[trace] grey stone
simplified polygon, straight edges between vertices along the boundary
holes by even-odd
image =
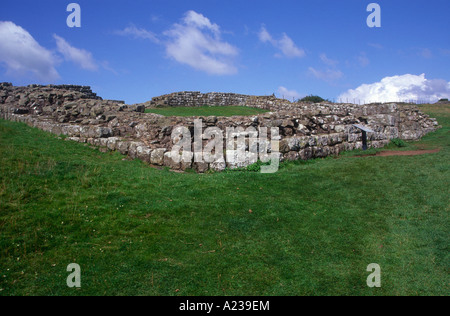
[[[164,155],[167,150],[166,148],[160,148],[152,151],[151,156],[151,164],[162,166],[164,163]]]
[[[176,160],[172,158],[172,152],[169,151],[164,154],[164,163],[163,161],[164,166],[166,166],[174,170],[180,170],[181,168],[181,157],[180,159],[176,161]]]
[[[151,159],[151,149],[145,146],[138,146],[136,152],[136,154],[137,158],[147,163],[150,163]]]
[[[116,146],[119,141],[119,138],[115,137],[110,137],[109,139],[108,137],[107,147],[110,151],[114,151],[116,150]]]
[[[122,142],[118,142],[117,145],[117,149],[121,154],[126,155],[128,154],[129,144],[130,146],[129,142],[123,141]]]
[[[144,146],[144,144],[140,142],[130,142],[128,150],[128,154],[130,158],[135,159],[137,158],[137,151],[138,147],[143,146]]]

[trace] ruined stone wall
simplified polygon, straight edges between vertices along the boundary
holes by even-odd
[[[68,140],[76,141],[98,147],[103,151],[117,151],[134,159],[140,159],[150,164],[184,170],[191,168],[199,172],[204,172],[211,169],[220,171],[227,167],[233,168],[248,165],[252,160],[241,163],[236,163],[227,158],[234,153],[227,151],[226,161],[211,163],[190,161],[182,163],[175,163],[169,154],[173,146],[172,133],[175,126],[184,126],[193,131],[195,118],[168,117],[144,112],[144,105],[127,105],[116,101],[100,100],[96,97],[88,98],[85,92],[61,89],[54,86],[45,86],[14,87],[10,85],[0,84],[0,118],[26,123],[31,126],[59,135],[66,135]],[[347,150],[362,148],[362,133],[352,124],[362,124],[372,129],[375,133],[369,134],[369,147],[383,147],[393,138],[400,138],[406,140],[416,140],[439,127],[437,121],[420,112],[416,106],[392,104],[372,104],[363,106],[347,104],[288,104],[285,109],[249,117],[203,117],[203,132],[208,127],[217,127],[225,132],[227,128],[241,127],[245,129],[252,127],[256,129],[279,127],[281,160],[309,159],[334,155]],[[245,145],[247,150],[250,145],[248,140]]]
[[[277,110],[286,109],[294,105],[290,102],[283,99],[279,99],[274,96],[254,96],[230,93],[220,93],[214,92],[210,93],[192,92],[178,92],[153,98],[153,99],[145,104],[147,108],[168,107],[190,107],[213,106],[242,106],[258,108],[270,110]]]
[[[92,88],[88,86],[72,85],[48,85],[46,86],[34,84],[27,87],[32,89],[35,88],[45,90],[66,90],[72,92],[78,92],[82,94],[80,98],[87,99],[91,99],[102,100],[102,98],[100,97],[90,89]],[[12,85],[13,84],[9,84],[11,87]],[[8,85],[8,84],[7,82],[6,85]]]

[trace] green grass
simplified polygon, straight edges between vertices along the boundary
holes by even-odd
[[[264,113],[269,111],[262,109],[249,107],[235,106],[204,106],[202,107],[173,107],[163,108],[147,109],[145,113],[153,113],[168,116],[193,117],[191,116],[215,116],[224,117],[241,116],[245,116],[256,115]]]
[[[423,107],[445,127],[427,136],[420,143],[409,143],[411,147],[442,148],[441,153],[411,157],[342,157],[287,164],[276,174],[264,175],[252,172],[217,173],[204,175],[175,173],[150,168],[138,161],[123,161],[119,154],[101,153],[80,144],[59,140],[51,135],[18,123],[0,121],[0,295],[339,295],[449,295],[449,262],[450,108]],[[82,289],[68,289],[66,266],[77,262],[82,268]],[[366,266],[377,262],[382,268],[382,288],[368,289]]]

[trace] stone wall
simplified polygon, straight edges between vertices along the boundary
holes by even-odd
[[[175,126],[184,126],[193,131],[195,118],[168,117],[144,112],[144,105],[127,105],[117,101],[103,100],[83,90],[64,89],[59,86],[40,86],[16,87],[6,84],[0,84],[0,118],[26,123],[31,126],[59,135],[66,135],[68,140],[89,144],[98,147],[103,151],[118,151],[134,159],[140,159],[150,164],[184,170],[191,168],[203,173],[209,169],[221,171],[226,167],[234,168],[250,164],[251,160],[238,165],[227,158],[221,163],[195,163],[192,156],[190,162],[176,163],[171,159],[170,152],[173,146],[171,135]],[[265,104],[273,110],[267,113],[249,117],[203,117],[203,131],[208,127],[217,127],[225,132],[227,128],[243,127],[245,129],[252,127],[256,129],[278,127],[281,139],[280,144],[281,160],[309,159],[339,154],[344,151],[362,148],[362,133],[352,124],[362,124],[372,129],[375,133],[369,134],[369,146],[374,147],[383,147],[393,138],[400,138],[406,140],[417,140],[438,127],[437,121],[422,113],[414,105],[382,104],[372,104],[363,106],[348,104],[301,104],[287,103],[284,107],[275,100],[272,104]],[[231,98],[222,100],[210,97],[220,104],[227,104]],[[242,96],[243,99],[252,100],[252,97]],[[240,105],[250,106],[242,100]],[[175,106],[174,102],[165,106]],[[263,100],[260,96],[253,99]],[[194,106],[188,102],[185,106]],[[249,141],[244,145],[249,148]]]
[[[274,96],[254,96],[230,93],[220,93],[214,92],[210,93],[192,92],[188,92],[178,92],[153,98],[153,99],[145,104],[146,108],[169,107],[190,107],[213,106],[242,106],[258,108],[270,110],[277,110],[286,109],[294,104],[284,99],[279,99]]]
[[[52,90],[65,90],[73,92],[78,92],[82,94],[81,98],[86,99],[91,99],[102,100],[102,98],[98,97],[96,93],[92,92],[91,87],[87,86],[73,85],[48,85],[46,86],[34,84],[27,87],[32,89],[35,88],[45,90],[45,89]]]

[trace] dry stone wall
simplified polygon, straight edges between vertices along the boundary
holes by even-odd
[[[274,111],[283,109],[286,110],[292,107],[292,103],[284,99],[279,99],[274,96],[253,96],[230,93],[223,93],[213,92],[209,93],[193,92],[188,92],[179,92],[152,98],[154,99],[144,104],[147,108],[170,107],[190,107],[213,106],[244,106],[265,109]]]
[[[59,135],[66,135],[68,140],[89,144],[103,151],[117,151],[134,159],[139,159],[147,163],[179,170],[194,169],[199,172],[205,172],[210,169],[219,171],[228,167],[232,168],[244,166],[252,161],[237,164],[227,158],[221,162],[195,162],[192,156],[189,161],[177,163],[171,158],[170,153],[174,144],[171,136],[174,128],[182,125],[193,132],[196,118],[168,117],[143,112],[148,104],[127,105],[120,101],[102,100],[88,88],[72,88],[76,86],[42,86],[14,87],[10,84],[2,83],[0,87],[0,118],[26,123],[31,126]],[[228,105],[258,106],[272,111],[266,113],[249,117],[203,117],[203,131],[208,127],[217,127],[221,130],[241,127],[245,129],[252,127],[256,129],[275,127],[279,129],[281,160],[309,159],[339,154],[344,151],[362,148],[362,132],[352,125],[362,124],[372,129],[374,133],[369,134],[369,146],[374,147],[382,147],[392,139],[416,140],[438,128],[438,121],[420,112],[415,105],[383,104],[358,105],[346,104],[310,104],[292,103],[270,97],[259,97],[222,94],[206,94],[208,100],[215,100],[217,106]],[[152,99],[152,106],[197,106],[204,103],[204,98],[192,103],[184,98],[177,103],[166,96]],[[250,145],[248,141],[245,145],[247,150]],[[220,95],[228,96],[221,99]],[[283,107],[282,101],[287,102]]]

